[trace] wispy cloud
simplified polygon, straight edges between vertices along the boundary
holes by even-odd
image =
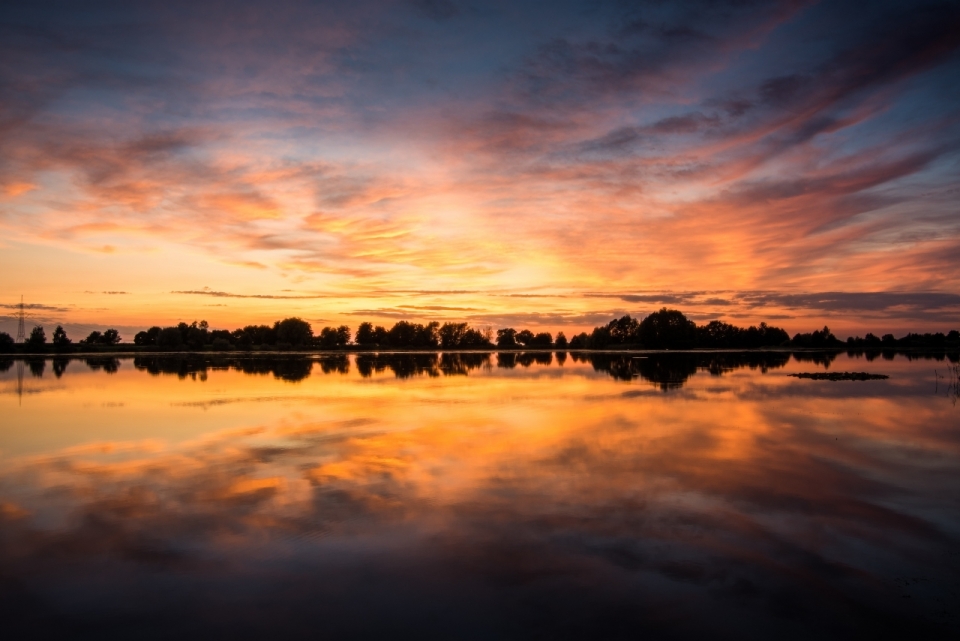
[[[300,299],[317,299],[328,298],[328,296],[320,295],[290,295],[282,294],[278,295],[270,294],[241,294],[209,290],[178,290],[169,292],[172,294],[193,295],[208,296],[219,298],[263,299],[293,300]]]

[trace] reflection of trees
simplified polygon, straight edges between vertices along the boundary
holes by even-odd
[[[291,382],[296,382],[304,379],[310,376],[313,364],[312,360],[308,358],[283,358],[273,361],[271,371],[274,376],[279,379]]]
[[[379,373],[384,371],[387,367],[386,362],[381,360],[376,354],[358,354],[355,361],[359,374],[365,378],[372,376],[374,372]]]
[[[514,368],[518,365],[526,368],[534,364],[551,366],[553,359],[553,353],[548,351],[538,352],[501,352],[497,354],[497,366],[501,368]]]
[[[121,363],[117,358],[111,357],[87,357],[81,360],[93,371],[98,371],[102,370],[108,374],[112,374],[117,372]]]
[[[0,374],[7,371],[14,365],[14,360],[10,358],[0,358]]]
[[[42,378],[45,368],[46,363],[44,358],[28,358],[26,361],[32,375],[37,378]]]
[[[464,352],[460,353],[456,352],[446,352],[441,354],[439,368],[444,375],[466,375],[470,370],[477,369],[489,364],[490,357],[487,353]]]
[[[396,377],[402,379],[410,378],[420,375],[425,375],[433,377],[439,376],[438,361],[437,355],[432,353],[424,354],[419,354],[411,353],[409,354],[395,354],[387,355],[387,367],[393,370]]]
[[[348,374],[350,365],[348,357],[344,354],[329,356],[322,358],[319,362],[321,369],[324,374],[333,374],[331,373]]]
[[[704,354],[703,359],[698,366],[714,375],[721,375],[726,372],[748,367],[752,369],[760,369],[762,373],[766,373],[769,369],[783,368],[789,362],[790,354],[785,352],[727,352],[716,353]]]
[[[627,381],[639,378],[653,383],[663,390],[681,388],[690,377],[700,369],[718,376],[730,371],[747,367],[765,372],[769,369],[786,366],[791,354],[783,352],[713,352],[650,353],[641,355],[610,352],[604,353],[572,352],[571,357],[576,362],[590,363],[596,371],[605,372],[617,380]]]
[[[182,379],[189,377],[193,379],[206,380],[208,369],[234,369],[247,374],[272,375],[279,379],[292,382],[303,380],[311,374],[313,360],[308,357],[288,356],[281,358],[239,358],[223,356],[179,355],[177,356],[162,356],[134,357],[134,366],[139,370],[146,371],[152,375],[175,375]],[[341,364],[335,367],[344,367]]]
[[[785,366],[790,358],[827,367],[836,359],[838,351],[768,352],[649,352],[643,353],[575,351],[556,353],[556,364],[563,365],[568,357],[576,363],[589,364],[596,372],[603,372],[617,380],[628,381],[641,378],[664,390],[681,388],[692,375],[701,370],[717,376],[742,368],[760,369],[762,373]],[[238,356],[213,353],[196,354],[137,356],[133,358],[134,366],[153,375],[169,374],[184,378],[205,380],[210,369],[232,369],[251,375],[272,375],[281,380],[295,382],[311,376],[314,360],[323,374],[349,374],[351,358],[346,354],[335,354],[318,357],[296,355],[278,356]],[[470,371],[490,366],[492,353],[451,351],[440,354],[429,352],[362,353],[356,355],[355,362],[360,376],[366,377],[389,370],[398,378],[404,379],[418,376],[467,375]],[[555,353],[548,351],[496,352],[496,367],[507,369],[537,365],[553,366]],[[91,370],[112,373],[118,370],[120,361],[117,357],[80,357]],[[939,352],[905,354],[908,359],[960,360],[960,355]],[[43,376],[45,364],[42,358],[27,358],[24,362],[36,378]],[[62,376],[69,362],[69,357],[59,356],[52,360],[55,375]],[[885,352],[856,351],[847,353],[852,356],[864,354],[869,358]],[[0,365],[0,371],[11,366],[14,360],[6,359]]]
[[[792,355],[794,359],[801,363],[810,362],[816,365],[822,365],[826,370],[837,357],[839,352],[832,351],[830,352],[793,352]]]
[[[449,374],[465,373],[469,370],[481,366],[490,356],[480,353],[445,354],[441,358],[435,353],[386,353],[384,354],[358,354],[356,358],[357,369],[361,376],[368,377],[375,372],[379,373],[390,369],[397,378],[404,379],[422,375],[437,377],[442,373]]]
[[[872,362],[881,357],[885,360],[894,360],[898,354],[909,361],[918,360],[932,360],[940,362],[947,360],[954,363],[960,362],[960,352],[949,352],[945,350],[903,351],[898,352],[892,349],[868,348],[866,349],[859,348],[855,349],[850,349],[846,351],[847,356],[852,358],[857,357],[864,357],[868,362]]]
[[[53,371],[56,377],[59,378],[63,375],[70,360],[69,358],[61,357],[55,357],[52,362]]]
[[[652,354],[647,356],[613,353],[574,353],[573,359],[589,362],[595,370],[609,373],[614,379],[627,381],[640,378],[654,383],[663,390],[679,388],[697,371],[697,355],[687,353],[666,355]]]

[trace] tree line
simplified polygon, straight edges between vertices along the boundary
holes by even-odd
[[[133,344],[137,348],[167,350],[198,350],[308,349],[341,350],[349,347],[366,350],[385,349],[463,350],[478,349],[522,350],[697,349],[750,349],[776,347],[877,349],[931,347],[935,348],[960,347],[960,332],[912,334],[896,339],[891,333],[879,338],[872,334],[839,341],[827,327],[808,333],[796,333],[792,339],[784,329],[763,324],[743,328],[718,320],[698,326],[678,310],[663,308],[641,319],[626,315],[568,339],[562,331],[555,336],[548,332],[535,333],[528,329],[501,328],[496,331],[471,327],[468,323],[434,322],[423,324],[402,320],[387,328],[367,322],[359,324],[355,337],[348,326],[325,327],[316,335],[310,323],[297,317],[280,320],[271,325],[249,325],[232,331],[213,329],[204,321],[165,327],[155,326],[134,335]],[[43,326],[34,327],[24,347],[19,349],[8,334],[0,332],[0,353],[29,352],[72,352],[77,347],[98,350],[108,349],[120,345],[121,337],[117,330],[94,331],[75,345],[58,324],[48,345]]]

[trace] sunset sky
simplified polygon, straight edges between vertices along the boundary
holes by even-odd
[[[205,319],[215,328],[230,328],[297,315],[315,326],[460,319],[479,326],[583,330],[625,313],[641,316],[667,305],[700,322],[720,318],[743,326],[765,320],[797,333],[828,324],[840,334],[960,329],[960,3],[709,0],[685,2],[497,2],[458,0],[311,2],[126,2],[5,2],[0,10],[0,330],[16,333],[15,309],[23,294],[29,323],[64,324],[75,340],[93,328],[118,327],[126,340],[145,326]]]

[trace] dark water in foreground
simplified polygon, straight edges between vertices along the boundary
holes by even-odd
[[[577,359],[552,355],[408,355],[285,359],[0,361],[0,619],[7,638],[386,638],[492,639],[779,638],[960,638],[960,406],[933,372],[946,373],[949,361],[806,356],[714,354]],[[830,370],[889,374],[889,380],[836,382],[793,379],[788,373]]]

